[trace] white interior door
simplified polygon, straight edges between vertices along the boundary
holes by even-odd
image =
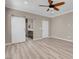
[[[49,21],[43,20],[42,23],[42,38],[44,38],[48,37],[48,33],[49,34],[48,32],[49,30],[48,25],[49,27],[48,22]]]
[[[11,19],[11,25],[12,33],[11,31],[12,35],[12,43],[16,43],[25,41],[25,18],[24,17],[20,17],[12,16]]]

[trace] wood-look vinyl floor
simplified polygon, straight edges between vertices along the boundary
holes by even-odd
[[[73,59],[73,43],[61,40],[55,39],[45,39],[41,40],[35,40],[37,41],[27,40],[27,41],[23,43],[17,44],[6,46],[5,51],[5,57],[6,55],[5,59]]]

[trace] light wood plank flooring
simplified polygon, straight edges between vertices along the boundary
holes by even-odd
[[[55,39],[45,39],[41,40],[35,40],[37,41],[27,40],[27,41],[23,43],[17,44],[6,46],[5,51],[5,57],[6,55],[5,59],[73,59],[73,43],[61,40]]]

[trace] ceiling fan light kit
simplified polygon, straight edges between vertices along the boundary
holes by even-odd
[[[56,7],[58,7],[65,4],[65,2],[61,2],[54,4],[53,5],[53,1],[49,0],[48,1],[49,5],[41,5],[39,6],[46,7],[50,7],[46,10],[49,11],[50,9],[51,8],[52,8],[57,11],[59,11],[59,8]]]
[[[28,2],[26,1],[24,1],[24,4],[28,4]]]

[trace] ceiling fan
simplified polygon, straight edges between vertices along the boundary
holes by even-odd
[[[61,2],[54,4],[53,5],[53,1],[49,0],[48,1],[49,5],[41,5],[39,6],[45,7],[49,7],[47,10],[47,11],[51,10],[49,8],[53,8],[54,10],[59,11],[59,9],[57,7],[65,4],[65,2]]]

